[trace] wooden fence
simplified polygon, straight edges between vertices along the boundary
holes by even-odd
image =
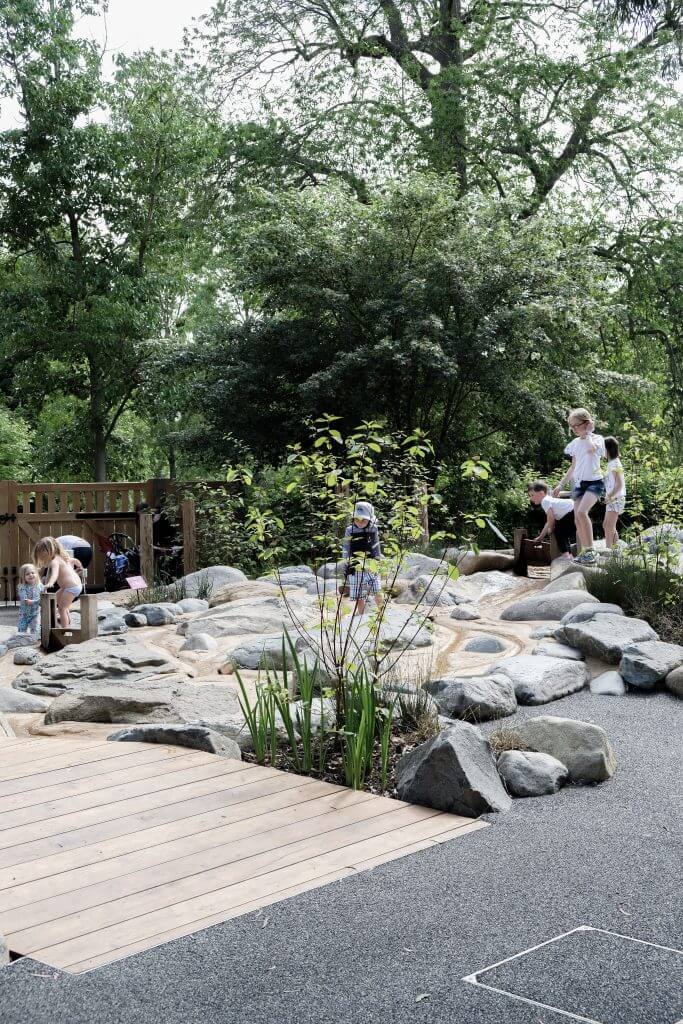
[[[151,518],[144,517],[141,536],[140,516],[134,511],[141,502],[156,506],[168,491],[175,489],[174,481],[152,479],[148,481],[48,483],[21,483],[13,481],[0,481],[0,601],[14,600],[16,590],[18,569],[23,563],[31,561],[33,546],[43,536],[77,535],[92,545],[93,559],[88,571],[88,585],[103,587],[105,558],[102,547],[111,533],[126,533],[141,548],[142,563],[151,580],[153,560],[151,549]],[[182,502],[183,520],[184,568],[186,572],[194,570],[194,502]]]

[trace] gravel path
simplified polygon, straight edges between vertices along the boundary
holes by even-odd
[[[592,788],[568,788],[553,797],[516,801],[510,814],[470,836],[394,862],[79,977],[69,976],[25,959],[0,972],[0,1018],[4,1024],[130,1024],[142,1021],[187,1024],[194,1022],[367,1024],[379,1021],[473,1024],[558,1024],[569,1019],[548,1006],[605,1024],[673,1024],[683,1016],[671,978],[673,956],[669,953],[595,932],[580,932],[482,976],[480,980],[536,1001],[532,1004],[467,983],[463,977],[576,928],[588,926],[680,949],[680,800],[681,750],[680,703],[666,694],[602,699],[585,691],[546,707],[522,709],[523,718],[549,713],[603,724],[617,752],[618,772],[608,783]]]

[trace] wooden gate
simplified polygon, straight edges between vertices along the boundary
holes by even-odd
[[[42,537],[74,534],[84,538],[93,547],[93,560],[88,571],[88,584],[100,587],[104,585],[104,558],[99,541],[114,532],[126,533],[137,544],[140,540],[136,506],[143,501],[152,504],[156,499],[155,487],[157,480],[131,482],[19,483],[12,481],[0,481],[0,600],[14,600],[19,566],[32,560],[33,545]]]

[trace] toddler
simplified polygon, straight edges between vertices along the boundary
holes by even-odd
[[[356,609],[361,616],[364,612],[368,594],[373,594],[378,608],[382,607],[381,583],[379,573],[373,569],[365,569],[368,558],[377,562],[381,557],[379,534],[373,506],[368,502],[360,501],[355,504],[352,523],[346,528],[343,544],[343,557],[346,564],[345,574],[349,597],[356,602]]]
[[[40,618],[40,596],[43,586],[40,582],[37,567],[30,562],[21,566],[19,573],[19,583],[18,592],[20,611],[18,626],[18,632],[23,635],[28,635],[35,641],[38,637],[38,633]]]
[[[618,440],[613,437],[605,437],[604,442],[608,459],[605,480],[606,494],[605,498],[606,508],[604,519],[605,540],[608,548],[614,548],[618,542],[617,522],[620,515],[625,511],[626,487],[623,466],[620,459]]]
[[[73,602],[81,595],[82,585],[76,571],[83,568],[79,560],[72,557],[58,541],[51,537],[45,537],[36,543],[34,550],[34,560],[39,569],[47,568],[47,576],[44,583],[46,590],[56,582],[59,586],[56,597],[56,604],[60,625],[64,628],[70,627],[71,623],[69,609]]]

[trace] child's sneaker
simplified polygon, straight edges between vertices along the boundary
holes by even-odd
[[[574,558],[574,562],[581,565],[586,565],[588,566],[597,564],[597,557],[594,549],[583,551],[583,552]]]

